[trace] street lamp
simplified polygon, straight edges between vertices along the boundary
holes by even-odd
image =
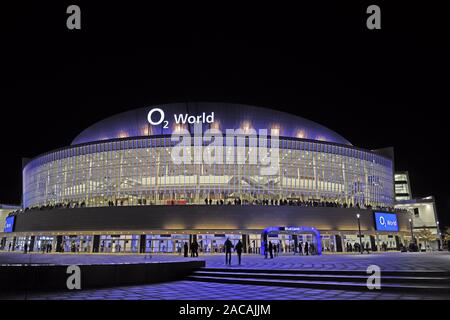
[[[361,235],[360,219],[360,214],[358,214],[360,213],[356,214],[356,216],[358,220],[358,227],[359,235],[360,249],[360,253],[363,254],[362,240]]]
[[[441,249],[442,244],[443,246],[442,241],[442,237],[439,226],[439,221],[436,221],[436,225],[438,238],[439,240],[438,248],[439,252]]]
[[[410,225],[411,239],[411,240],[414,244],[415,242],[413,231],[413,225],[411,217],[409,220]]]

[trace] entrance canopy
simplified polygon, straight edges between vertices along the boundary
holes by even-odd
[[[320,233],[316,228],[308,226],[271,226],[266,228],[262,231],[261,238],[261,254],[265,255],[264,254],[264,249],[267,242],[268,234],[271,233],[287,233],[294,234],[309,233],[314,235],[316,240],[317,251],[317,255],[322,255],[322,250],[321,237]]]

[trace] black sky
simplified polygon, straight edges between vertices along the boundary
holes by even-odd
[[[382,3],[382,30],[368,31],[365,26],[367,4],[332,4],[321,2],[313,7],[304,5],[294,7],[254,4],[250,7],[198,5],[194,8],[170,3],[167,7],[138,5],[128,2],[97,5],[75,1],[82,9],[82,31],[66,30],[66,3],[60,1],[53,4],[22,4],[8,11],[2,44],[2,78],[0,103],[2,118],[0,129],[3,147],[0,203],[19,203],[21,195],[21,157],[32,157],[55,148],[66,146],[82,130],[97,121],[119,112],[152,104],[181,101],[221,101],[252,104],[291,112],[322,124],[338,132],[357,146],[369,149],[390,146],[395,148],[396,170],[409,170],[414,196],[436,195],[441,222],[450,225],[450,194],[447,150],[450,71],[448,33],[443,8],[422,3],[394,6]]]

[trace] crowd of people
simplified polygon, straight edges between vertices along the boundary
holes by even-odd
[[[370,245],[368,241],[365,245],[363,244],[361,245],[360,243],[356,242],[352,245],[350,242],[347,242],[346,247],[346,251],[349,252],[362,252],[366,251],[368,254],[370,251]]]
[[[361,244],[358,242],[353,243],[347,242],[346,247],[346,252],[365,252],[370,253],[370,251],[374,250],[378,250],[376,245],[373,249],[371,245],[369,242],[362,242]],[[404,251],[405,246],[401,243],[396,247],[389,247],[387,243],[386,242],[382,242],[379,249],[381,251],[396,250]],[[414,250],[410,250],[408,251],[412,251]]]
[[[231,240],[228,237],[224,243],[225,263],[227,265],[231,265],[232,257],[232,253],[233,249],[236,254],[237,258],[238,265],[241,265],[242,259],[242,255],[244,246],[240,239],[234,246]],[[264,243],[264,255],[265,259],[273,259],[278,256],[283,252],[283,250],[280,243],[272,243],[272,241]],[[314,243],[310,243],[306,242],[299,242],[297,247],[293,247],[292,250],[293,254],[305,255],[305,256],[317,254],[316,247]],[[199,245],[197,241],[193,240],[189,246],[187,241],[183,244],[184,257],[189,257],[189,250],[191,258],[198,257],[198,253]]]
[[[300,241],[297,245],[293,244],[292,245],[292,249],[293,255],[299,254],[300,255],[313,255],[317,254],[316,248],[314,244],[315,243],[310,243],[307,241],[304,242]],[[275,244],[270,241],[265,243],[264,244],[264,254],[266,259],[270,258],[271,259],[278,256],[283,250],[279,242]]]
[[[258,199],[250,200],[238,198],[234,198],[233,200],[227,200],[226,205],[252,205],[275,206],[290,206],[313,207],[327,207],[344,208],[371,209],[387,211],[402,211],[404,210],[395,209],[392,207],[386,207],[376,206],[374,207],[369,204],[362,205],[358,203],[354,204],[352,202],[348,203],[344,202],[342,203],[335,201],[308,200],[290,199]],[[225,205],[225,201],[221,199],[214,200],[210,198],[205,198],[203,202],[207,205]]]
[[[237,255],[239,265],[241,264],[241,260],[243,249],[243,244],[240,239],[234,246],[233,244],[229,238],[227,238],[227,239],[224,243],[225,263],[227,265],[231,265],[231,261],[232,251],[233,247]],[[194,239],[190,244],[190,247],[187,242],[184,243],[183,248],[184,257],[189,257],[189,250],[190,252],[190,257],[198,257],[199,246],[198,242]]]
[[[204,200],[205,205],[251,205],[274,206],[289,206],[312,207],[351,208],[386,211],[406,212],[406,209],[399,209],[391,207],[372,206],[369,204],[350,203],[333,201],[308,200],[290,199],[260,199],[248,200],[237,197],[232,200],[229,200],[206,198]],[[84,201],[80,202],[74,201],[73,202],[69,202],[43,205],[41,206],[28,207],[11,212],[9,215],[15,215],[31,211],[42,210],[62,209],[67,208],[82,208],[86,207],[86,203]],[[115,206],[124,206],[124,200],[104,200],[108,207]],[[147,203],[145,199],[138,202],[141,205],[152,205],[152,203]]]
[[[80,202],[71,202],[63,203],[49,204],[40,206],[28,207],[21,209],[13,211],[8,216],[15,215],[22,213],[25,213],[31,211],[39,211],[57,209],[79,208],[87,207],[84,201]]]

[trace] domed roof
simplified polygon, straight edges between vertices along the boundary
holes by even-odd
[[[267,129],[270,135],[270,129],[278,128],[280,136],[315,140],[350,145],[350,142],[335,132],[321,125],[309,120],[280,111],[264,108],[239,104],[202,102],[190,103],[175,103],[145,107],[124,112],[107,118],[92,125],[79,134],[70,144],[74,145],[91,142],[120,138],[159,135],[170,135],[177,125],[174,116],[179,120],[180,114],[184,120],[186,115],[193,116],[203,116],[211,122],[211,117],[205,117],[214,113],[214,127],[220,129],[223,133],[227,129],[252,128],[258,132],[259,129]],[[148,113],[156,107],[162,110],[168,123],[162,122],[156,125],[151,125],[148,120]],[[159,123],[161,116],[160,112],[156,111],[152,114],[151,118],[154,123]],[[204,120],[203,131],[208,129],[213,125]],[[193,124],[186,123],[183,127],[193,132]]]

